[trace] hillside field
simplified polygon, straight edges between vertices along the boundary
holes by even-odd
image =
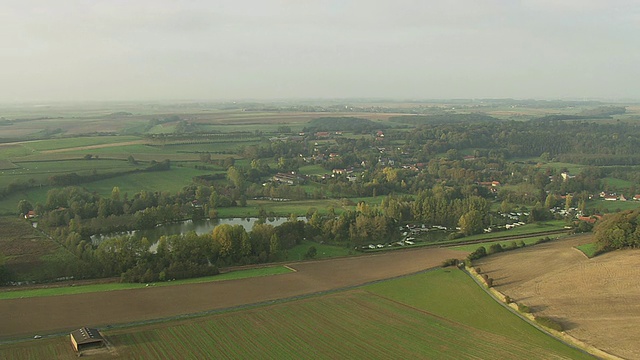
[[[640,296],[640,286],[637,280],[640,276],[640,252],[636,250],[619,250],[599,255],[590,259],[575,247],[593,243],[593,236],[589,234],[565,238],[532,247],[486,257],[473,263],[494,279],[494,287],[519,303],[524,303],[532,309],[534,314],[552,318],[564,325],[566,333],[609,353],[626,358],[640,358],[640,348],[637,340],[640,335],[640,305],[637,300]]]

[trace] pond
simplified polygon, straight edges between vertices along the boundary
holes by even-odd
[[[258,218],[227,218],[225,219],[209,219],[198,221],[186,220],[181,222],[165,224],[152,229],[142,230],[136,230],[127,232],[119,233],[100,234],[91,236],[92,244],[97,245],[103,241],[112,238],[125,235],[138,235],[142,237],[146,237],[150,243],[155,243],[163,236],[185,234],[194,230],[199,235],[207,233],[211,233],[216,226],[224,224],[235,225],[242,225],[247,232],[251,231],[254,225],[261,220]],[[276,226],[280,225],[286,222],[290,218],[284,217],[279,218],[268,218],[263,222]],[[307,220],[303,217],[299,217],[298,220]]]

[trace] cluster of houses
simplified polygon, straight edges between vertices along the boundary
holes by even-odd
[[[272,181],[285,184],[292,185],[302,182],[306,180],[306,176],[298,174],[297,173],[292,171],[293,172],[284,173],[280,172],[273,176]]]
[[[477,184],[486,188],[492,193],[497,195],[498,189],[501,185],[502,184],[498,181],[491,181],[487,182],[477,182]]]
[[[599,195],[600,198],[607,201],[626,201],[628,200],[623,194],[617,195],[619,194],[613,193],[601,192]],[[640,194],[636,194],[632,199],[632,200],[636,201],[640,201]]]

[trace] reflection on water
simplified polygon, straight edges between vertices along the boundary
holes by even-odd
[[[157,242],[162,235],[170,235],[185,234],[194,230],[199,235],[212,232],[215,227],[222,224],[237,225],[242,225],[246,231],[250,231],[259,220],[258,218],[229,218],[227,219],[208,219],[195,222],[191,220],[187,220],[182,222],[166,224],[157,227],[153,229],[143,230],[137,230],[128,232],[97,235],[91,237],[92,243],[96,245],[100,244],[104,240],[123,235],[136,235],[147,238],[152,243]],[[276,226],[285,222],[289,219],[283,216],[282,218],[270,218],[266,219],[265,223]]]

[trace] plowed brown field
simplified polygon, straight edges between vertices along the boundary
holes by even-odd
[[[150,287],[143,289],[81,294],[50,297],[0,300],[0,339],[68,331],[83,326],[103,327],[112,324],[121,324],[176,316],[288,298],[348,287],[413,273],[437,266],[446,258],[461,258],[465,255],[459,251],[432,248],[428,249],[405,250],[373,255],[308,262],[293,263],[288,265],[298,271],[289,274],[229,281],[160,287]]]
[[[581,235],[532,247],[491,256],[474,263],[494,279],[494,285],[497,290],[532,308],[535,314],[553,318],[564,324],[567,333],[583,341],[612,354],[631,359],[640,359],[640,250],[625,250],[612,252],[589,259],[573,246],[593,242],[592,235]]]

